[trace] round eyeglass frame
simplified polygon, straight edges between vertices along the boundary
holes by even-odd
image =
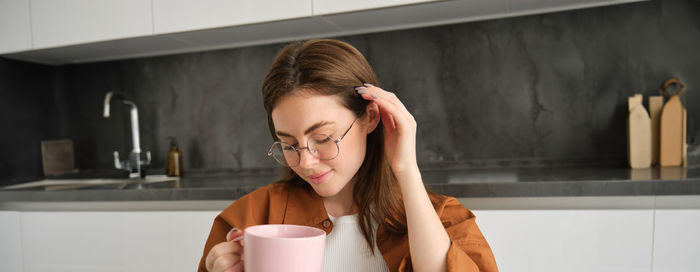
[[[297,147],[278,141],[273,142],[267,154],[268,156],[272,157],[276,161],[283,166],[290,167],[294,167],[299,165],[301,158],[301,150],[307,149],[311,155],[320,160],[331,160],[336,158],[339,154],[340,150],[339,143],[347,134],[351,129],[358,118],[356,118],[340,137],[336,140],[330,136],[325,134],[314,134],[310,135],[307,139],[307,143],[305,147]],[[331,158],[320,158],[317,151],[309,148],[309,141],[315,137],[313,136],[324,136],[327,138],[332,140],[336,146],[337,151],[336,155]],[[281,148],[283,144],[290,147],[296,151],[297,155],[297,159],[296,163],[292,164],[288,164],[285,159],[283,161],[274,156],[273,151],[278,144]]]

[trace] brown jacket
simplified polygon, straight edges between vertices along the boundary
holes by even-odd
[[[211,248],[217,244],[225,241],[225,236],[231,228],[236,227],[242,230],[250,226],[264,224],[292,224],[316,227],[330,233],[333,227],[321,198],[313,190],[276,183],[258,189],[240,198],[220,213],[215,219],[210,233],[205,245],[198,271],[205,272],[205,259]],[[434,194],[430,194],[430,198],[452,242],[447,254],[447,263],[448,271],[498,271],[496,263],[490,247],[477,226],[473,213],[461,205],[456,198]],[[407,235],[399,236],[389,235],[380,224],[377,230],[378,247],[390,271],[413,271],[411,264],[409,247]]]

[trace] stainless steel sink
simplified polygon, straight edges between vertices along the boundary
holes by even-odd
[[[159,187],[180,188],[180,177],[170,177],[163,175],[151,175],[144,178],[116,179],[112,178],[100,179],[102,178],[91,179],[47,179],[8,186],[0,188],[3,190],[13,190],[42,189],[49,191],[83,189],[87,188],[94,189],[139,189],[153,187]]]

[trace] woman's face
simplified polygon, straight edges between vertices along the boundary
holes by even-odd
[[[308,138],[313,134],[325,134],[336,140],[348,129],[356,118],[352,112],[341,104],[337,96],[330,96],[311,94],[303,92],[297,92],[279,99],[273,109],[271,114],[276,134],[282,142],[300,147],[306,147]],[[320,197],[332,197],[339,193],[351,180],[362,164],[365,159],[367,134],[367,125],[361,117],[354,124],[339,144],[339,153],[334,159],[326,160],[321,160],[315,157],[306,149],[300,149],[299,166],[290,167],[295,173],[309,183]]]

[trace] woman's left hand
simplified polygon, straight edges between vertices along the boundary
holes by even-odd
[[[356,90],[363,98],[374,102],[378,105],[382,122],[383,124],[385,137],[384,141],[387,158],[395,175],[398,176],[405,174],[410,174],[410,171],[417,170],[416,147],[416,132],[417,124],[414,118],[397,97],[395,94],[386,91],[378,87],[366,83],[363,87],[357,87]]]

